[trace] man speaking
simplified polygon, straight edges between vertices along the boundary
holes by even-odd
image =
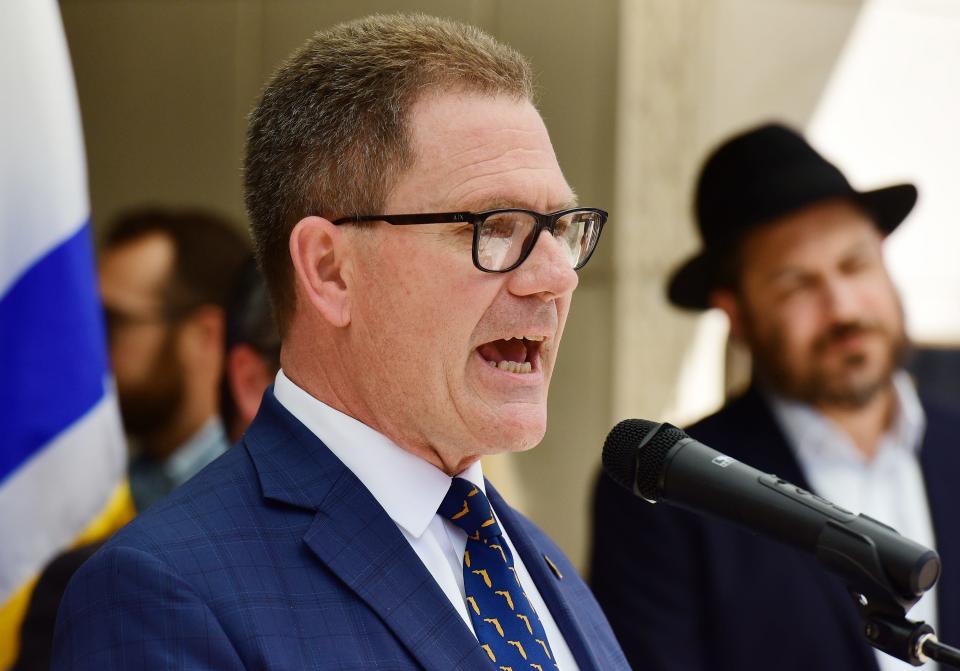
[[[182,488],[124,529],[81,569],[68,590],[57,626],[55,669],[181,668],[329,669],[627,669],[627,665],[600,609],[559,549],[501,499],[481,473],[480,456],[532,448],[545,432],[547,391],[577,276],[596,246],[607,213],[577,206],[532,99],[531,68],[520,55],[474,28],[428,17],[380,16],[343,24],[313,38],[277,71],[251,117],[246,162],[246,196],[259,261],[267,279],[282,338],[281,371],[242,441]]]

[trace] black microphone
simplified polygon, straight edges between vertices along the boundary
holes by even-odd
[[[866,598],[894,599],[897,612],[905,613],[939,578],[940,561],[936,552],[900,535],[896,530],[865,515],[857,515],[772,474],[766,474],[698,442],[674,426],[630,418],[621,422],[610,431],[603,448],[603,467],[610,478],[651,503],[662,501],[698,512],[711,514],[810,552],[845,581],[865,604]]]

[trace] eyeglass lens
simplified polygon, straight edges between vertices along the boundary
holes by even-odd
[[[478,263],[486,270],[496,271],[511,267],[523,257],[536,242],[532,237],[537,224],[535,217],[523,211],[505,211],[488,216],[480,225],[477,246]],[[573,211],[561,217],[555,222],[553,233],[565,253],[572,268],[579,268],[589,256],[595,243],[600,226],[600,214],[587,211]]]

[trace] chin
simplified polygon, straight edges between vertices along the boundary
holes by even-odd
[[[528,410],[521,412],[505,412],[493,423],[487,426],[493,430],[485,431],[486,437],[485,442],[486,452],[491,454],[526,451],[538,445],[542,440],[546,431],[546,411],[541,409],[535,412]]]

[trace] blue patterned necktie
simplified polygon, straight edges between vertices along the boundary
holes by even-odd
[[[497,671],[546,671],[559,668],[556,664],[541,622],[520,583],[511,553],[485,494],[466,479],[454,478],[449,491],[440,506],[438,513],[466,532],[468,537],[463,559],[463,574],[467,605],[478,640]]]

